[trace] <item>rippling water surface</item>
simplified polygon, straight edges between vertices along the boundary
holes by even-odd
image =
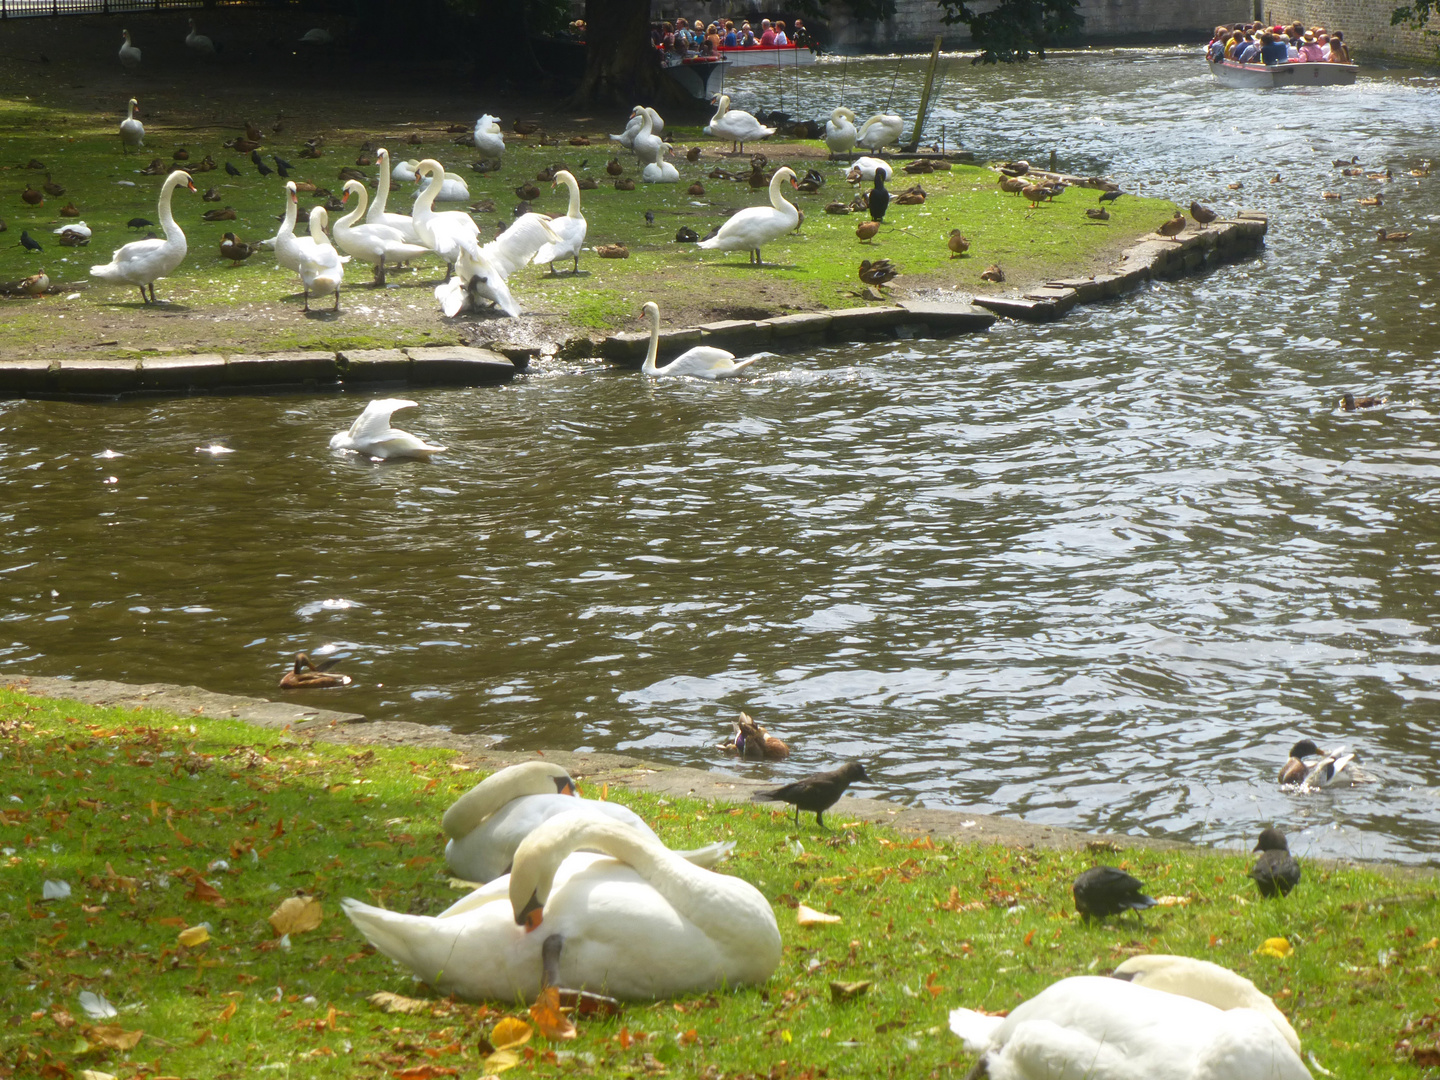
[[[950,66],[935,123],[983,156],[1058,156],[1063,169],[1110,174],[1129,189],[1273,214],[1267,254],[1201,279],[1165,284],[1041,328],[1000,323],[989,335],[762,359],[757,376],[731,385],[657,385],[597,366],[552,365],[501,390],[422,391],[401,424],[451,448],[432,463],[377,466],[328,452],[326,441],[363,407],[358,395],[0,403],[1,671],[199,684],[214,690],[269,695],[290,653],[330,642],[359,685],[311,700],[368,714],[503,735],[511,747],[595,747],[704,766],[737,709],[750,709],[794,748],[785,776],[860,756],[885,795],[1072,826],[1239,844],[1272,820],[1297,833],[1300,852],[1440,862],[1440,769],[1435,756],[1440,667],[1435,621],[1440,570],[1435,292],[1440,269],[1440,182],[1402,175],[1440,150],[1440,83],[1415,71],[1372,71],[1352,88],[1262,93],[1214,88],[1193,54],[1121,50],[999,71]],[[1356,747],[1371,783],[1306,799],[1275,791],[1277,760],[1300,735]],[[887,102],[894,63],[847,64],[802,73],[802,96],[843,73],[856,112]],[[1352,155],[1400,174],[1391,184],[1341,179],[1329,160]],[[1391,395],[1386,409],[1347,417],[1333,407],[1343,390]],[[894,104],[913,108],[915,65],[902,69]],[[1375,242],[1380,224],[1416,232],[1403,247]],[[1383,189],[1380,212],[1354,202]]]

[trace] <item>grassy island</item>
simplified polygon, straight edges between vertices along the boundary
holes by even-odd
[[[960,1075],[970,1061],[946,1026],[955,1005],[1004,1011],[1062,976],[1106,973],[1134,952],[1169,952],[1211,959],[1245,975],[1276,1000],[1318,1062],[1338,1077],[1432,1076],[1436,1061],[1437,904],[1433,880],[1312,863],[1287,901],[1260,901],[1246,875],[1249,859],[1238,854],[1128,849],[1101,841],[1081,854],[939,842],[847,820],[841,803],[826,834],[768,804],[725,805],[581,788],[631,804],[675,848],[729,838],[737,847],[725,870],[755,883],[774,906],[785,946],[781,965],[765,987],[626,1006],[618,1017],[579,1019],[576,1038],[554,1042],[535,1030],[525,1002],[466,1003],[437,997],[366,946],[337,908],[345,895],[413,912],[437,912],[457,898],[446,876],[438,821],[449,802],[479,779],[450,751],[342,747],[275,730],[138,709],[103,709],[0,690],[0,893],[4,893],[0,935],[8,973],[0,994],[0,1077],[80,1077],[86,1070],[117,1077],[381,1077],[510,1076],[913,1077]],[[1068,886],[1076,874],[1099,860],[1136,874],[1163,905],[1137,917],[1086,925],[1075,916]],[[840,917],[828,925],[799,926],[798,904]]]

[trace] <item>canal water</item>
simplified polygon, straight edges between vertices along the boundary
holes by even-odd
[[[1440,267],[1440,179],[1406,175],[1440,153],[1440,79],[1408,70],[1368,70],[1354,87],[1267,93],[1216,88],[1193,53],[1150,49],[1095,52],[1000,70],[950,63],[934,122],[983,157],[1023,157],[1113,177],[1125,189],[1272,214],[1265,256],[1193,280],[1165,283],[1044,327],[1000,323],[987,335],[764,358],[738,383],[661,385],[596,364],[548,364],[507,388],[413,392],[420,405],[396,422],[450,448],[431,463],[370,464],[327,449],[366,398],[344,395],[0,403],[0,671],[187,684],[268,696],[296,649],[336,651],[357,685],[301,701],[502,737],[510,748],[596,748],[783,779],[859,757],[874,780],[860,792],[1074,827],[1245,846],[1263,824],[1280,824],[1299,853],[1440,863],[1440,645],[1435,626],[1440,570],[1437,282]],[[1366,783],[1307,797],[1280,793],[1273,781],[1290,743],[1303,736],[1356,749]],[[745,708],[793,747],[788,764],[735,766],[714,748]],[[890,97],[895,63],[830,61],[799,78],[847,82],[846,101],[862,115]],[[1385,408],[1348,416],[1335,409],[1342,392],[1389,395]],[[1330,160],[1355,156],[1394,180],[1342,179]],[[913,109],[917,62],[895,78],[894,105]],[[1380,226],[1414,231],[1407,244],[1377,243]],[[773,93],[754,75],[736,95]],[[1382,209],[1356,203],[1382,191]]]

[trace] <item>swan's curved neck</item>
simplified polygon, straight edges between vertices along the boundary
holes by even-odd
[[[178,239],[183,242],[184,234],[175,221],[172,213],[171,204],[173,193],[176,187],[186,182],[186,174],[176,171],[169,176],[162,187],[158,203],[158,214],[162,228],[167,241]]]
[[[347,181],[346,190],[354,193],[357,201],[355,207],[333,223],[336,229],[348,229],[365,217],[368,205],[368,193],[363,183],[353,181]]]
[[[716,111],[711,121],[712,125],[720,120],[728,110],[730,102],[728,95],[722,95],[718,98]]]
[[[569,190],[569,203],[567,216],[574,219],[578,219],[582,217],[580,206],[579,186],[574,176],[567,172],[564,173],[563,179]]]
[[[316,206],[311,209],[309,216],[309,230],[311,238],[319,246],[329,246],[330,242],[326,232],[326,227],[328,223],[328,213],[324,206]]]
[[[386,148],[381,148],[376,155],[380,167],[378,176],[377,191],[374,205],[374,209],[377,216],[384,215],[390,189],[391,175],[390,157]]]
[[[779,168],[770,183],[770,198],[773,206],[776,210],[786,214],[795,214],[797,209],[782,196],[781,187],[784,178],[782,174],[785,170]]]
[[[416,200],[414,207],[416,212],[428,216],[433,213],[433,204],[443,184],[444,175],[443,168],[437,162],[428,159],[416,168],[417,176],[422,170],[426,170],[426,184]]]
[[[137,104],[136,99],[130,99],[127,109],[127,119],[134,119],[134,115]]]
[[[526,766],[517,771],[508,769],[493,773],[455,801],[442,817],[442,828],[448,837],[455,838],[468,834],[513,800],[526,796],[555,794],[558,790],[553,773],[538,774]]]
[[[642,114],[642,123],[640,133],[642,135],[651,135],[653,132],[653,118],[648,110]]]
[[[650,338],[646,357],[642,367],[642,374],[653,375],[658,372],[657,362],[658,352],[659,320],[658,308],[650,308],[646,313],[650,330]]]
[[[282,237],[293,234],[298,214],[298,203],[295,192],[287,186],[286,193],[286,205],[284,221],[277,235]]]

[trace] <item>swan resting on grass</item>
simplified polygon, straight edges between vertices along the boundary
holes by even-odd
[[[378,908],[347,898],[341,907],[369,942],[439,991],[470,999],[533,1000],[544,986],[592,990],[622,999],[648,999],[765,983],[781,959],[781,939],[773,910],[763,895],[745,880],[697,867],[649,836],[619,822],[565,814],[541,823],[516,849],[513,872],[482,887],[437,916],[415,916]]]
[[[410,458],[428,460],[433,454],[445,451],[445,447],[432,445],[409,433],[391,426],[392,415],[396,411],[417,406],[416,402],[404,399],[376,399],[369,402],[361,414],[345,432],[336,433],[329,442],[332,449],[352,451],[376,459],[393,459]]]

